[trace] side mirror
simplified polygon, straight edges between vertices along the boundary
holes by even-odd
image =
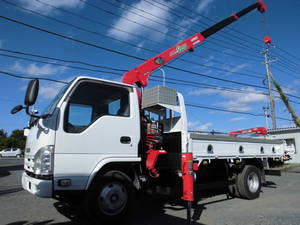
[[[16,106],[11,110],[11,114],[15,114],[22,110],[24,107],[22,105],[18,105]]]
[[[32,105],[35,104],[38,95],[39,87],[39,80],[37,79],[33,79],[35,80],[31,80],[28,84],[24,101],[25,106],[27,107]]]

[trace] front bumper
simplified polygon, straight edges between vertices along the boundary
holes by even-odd
[[[22,185],[23,189],[29,192],[34,195],[47,198],[52,197],[53,181],[51,180],[42,180],[31,177],[26,174],[26,172],[23,172],[22,179]]]

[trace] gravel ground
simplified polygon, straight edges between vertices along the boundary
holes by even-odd
[[[295,168],[283,173],[281,177],[267,177],[269,186],[262,188],[261,198],[255,200],[227,199],[225,194],[221,194],[216,196],[204,199],[198,203],[193,212],[194,224],[213,225],[300,225],[300,168]],[[20,165],[9,165],[3,166],[2,159],[0,161],[0,224],[3,225],[64,225],[87,224],[82,220],[77,220],[77,214],[72,211],[65,205],[52,199],[44,199],[38,198],[20,189],[20,180],[22,171]],[[127,225],[154,225],[171,224],[173,225],[186,224],[186,210],[181,206],[167,203],[149,198],[144,200],[141,204],[135,218],[130,221]]]

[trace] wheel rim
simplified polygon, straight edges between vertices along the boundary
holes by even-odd
[[[101,211],[103,213],[107,215],[116,215],[122,212],[122,211],[126,206],[128,199],[128,195],[125,186],[120,183],[119,183],[113,182],[115,183],[107,183],[103,188],[99,194],[98,199],[98,204]]]
[[[258,175],[254,172],[253,172],[249,173],[249,174],[247,178],[247,182],[248,186],[250,192],[254,193],[257,192],[257,191],[259,187],[259,179]]]

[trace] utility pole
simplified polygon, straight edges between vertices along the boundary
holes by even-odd
[[[269,129],[269,126],[268,119],[270,115],[269,116],[268,110],[269,112],[269,107],[262,107],[262,108],[264,112],[265,120],[267,129],[268,127]]]
[[[277,128],[276,122],[275,107],[275,102],[273,93],[272,88],[271,71],[270,73],[269,65],[271,61],[269,59],[269,49],[271,42],[271,38],[267,36],[264,39],[264,41],[267,47],[266,48],[262,53],[264,56],[264,62],[266,69],[266,77],[268,85],[269,95],[270,106],[272,122],[272,128],[275,129]]]

